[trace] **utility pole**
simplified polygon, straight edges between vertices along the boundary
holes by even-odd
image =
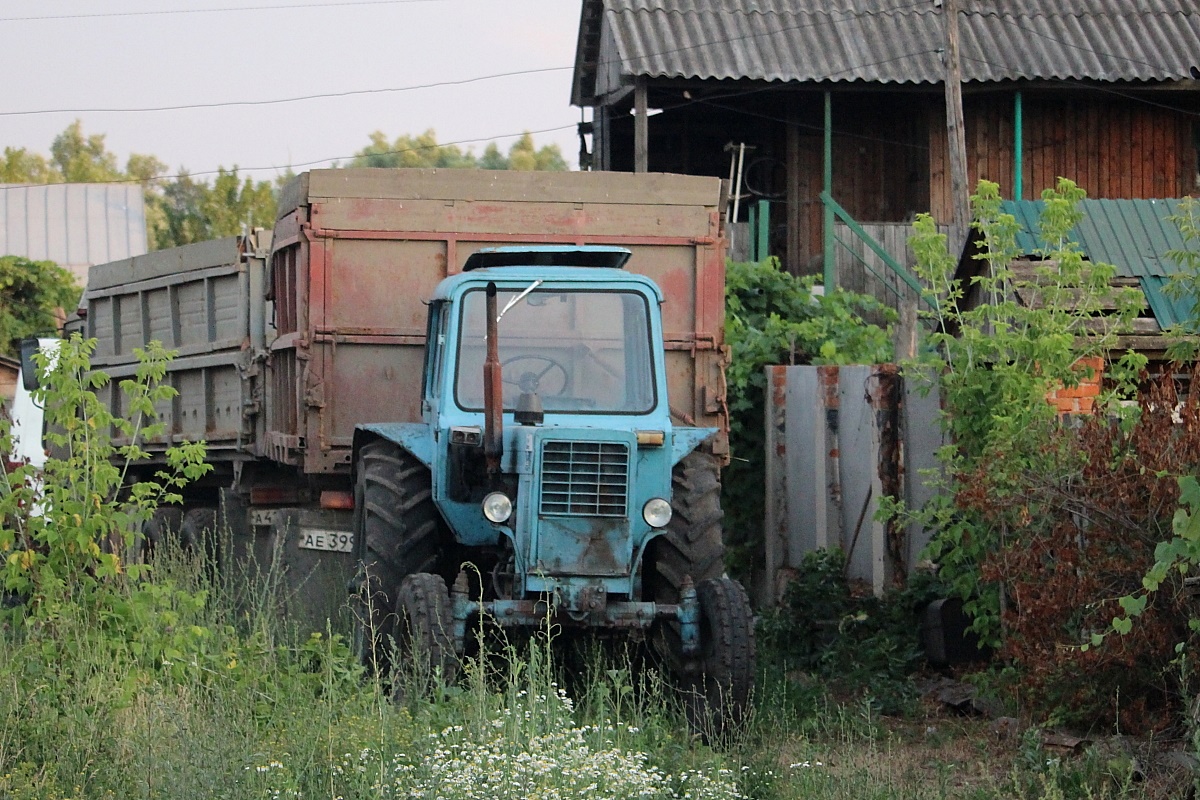
[[[636,79],[634,91],[634,109],[635,113],[634,126],[635,131],[634,142],[634,173],[648,173],[648,111],[646,79],[640,76]]]
[[[945,85],[948,157],[951,183],[952,231],[950,242],[957,255],[965,241],[970,221],[970,217],[964,121],[961,92],[961,70],[959,50],[959,29],[958,24],[959,0],[943,0],[943,11],[945,22]]]

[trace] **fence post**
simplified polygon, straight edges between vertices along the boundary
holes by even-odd
[[[764,575],[751,586],[757,605],[762,608],[774,607],[780,599],[781,583],[786,581],[784,570],[788,565],[789,535],[791,526],[788,481],[789,474],[788,461],[787,390],[788,368],[784,366],[765,366],[767,384],[765,418],[765,478],[766,484],[764,518]]]

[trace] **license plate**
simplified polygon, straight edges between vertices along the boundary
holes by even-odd
[[[301,535],[298,544],[300,548],[336,552],[352,553],[354,537],[352,533],[343,531],[316,529],[301,529]]]

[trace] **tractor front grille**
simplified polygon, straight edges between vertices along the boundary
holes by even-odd
[[[629,451],[627,444],[611,442],[560,441],[547,441],[542,446],[542,476],[541,513],[552,515],[623,517],[627,514]]]

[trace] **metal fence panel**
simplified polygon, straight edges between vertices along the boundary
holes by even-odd
[[[808,552],[835,546],[847,553],[849,579],[865,582],[877,595],[912,571],[929,535],[916,525],[905,529],[875,520],[882,496],[899,497],[911,507],[920,507],[931,494],[920,471],[936,466],[935,453],[941,443],[936,392],[923,397],[901,380],[894,365],[837,366],[766,367],[769,392],[766,412],[767,476],[765,555],[766,576],[755,587],[757,601],[764,606],[775,603]]]

